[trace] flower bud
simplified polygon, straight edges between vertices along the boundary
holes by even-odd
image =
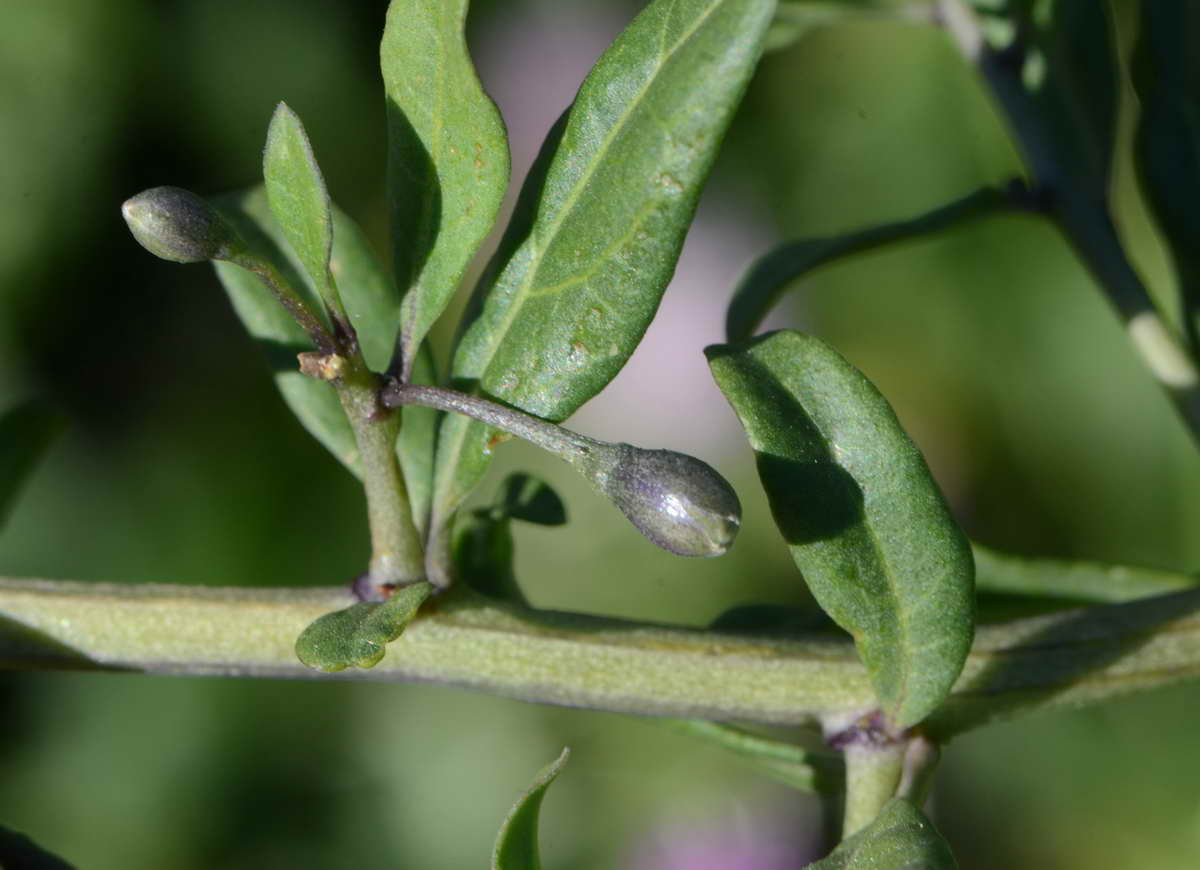
[[[723,555],[731,545],[740,526],[741,510],[739,499],[730,484],[709,465],[694,457],[673,451],[644,449],[621,443],[593,450],[587,458],[579,461],[598,489],[610,498],[640,532],[654,544],[678,555],[708,557]]]
[[[238,246],[236,233],[210,204],[194,193],[177,187],[163,186],[147,190],[126,201],[122,207],[122,213],[135,239],[146,249],[160,258],[181,263],[195,263],[229,258]]]

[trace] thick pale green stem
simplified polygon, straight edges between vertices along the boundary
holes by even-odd
[[[374,670],[327,675],[307,669],[294,658],[293,645],[301,630],[320,615],[353,603],[346,589],[225,589],[206,587],[140,586],[0,579],[0,665],[10,668],[107,669],[165,673],[410,680],[468,687],[535,702],[653,715],[782,724],[806,724],[870,710],[875,704],[869,682],[850,641],[827,637],[751,637],[666,627],[498,605],[457,589],[430,601]],[[1002,717],[1099,702],[1123,694],[1200,677],[1200,591],[1188,591],[1121,605],[1106,605],[981,627],[963,673],[946,704],[921,728],[938,741]]]
[[[372,546],[369,576],[371,585],[376,588],[409,583],[424,578],[423,553],[419,534],[414,524],[406,486],[394,447],[400,424],[400,415],[379,406],[378,400],[378,377],[353,363],[335,382],[341,402],[354,431],[361,458]]]
[[[846,793],[842,837],[846,839],[872,822],[886,803],[895,796],[901,780],[906,743],[900,742],[887,742],[878,745],[868,741],[845,746],[844,753],[846,772]]]

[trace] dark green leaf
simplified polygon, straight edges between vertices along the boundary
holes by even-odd
[[[763,46],[766,52],[774,52],[790,47],[813,30],[826,25],[868,17],[903,16],[907,5],[890,0],[856,0],[791,0],[791,2],[780,2]]]
[[[72,870],[72,866],[62,859],[42,849],[25,835],[0,827],[0,868],[7,870]]]
[[[65,426],[65,419],[57,412],[38,400],[29,400],[6,411],[0,417],[0,527],[6,522],[22,486],[41,458],[49,445]]]
[[[976,544],[973,548],[976,571],[976,586],[982,592],[1016,593],[1025,596],[1073,600],[1077,602],[1124,602],[1200,586],[1200,576],[1141,567],[1108,564],[1096,562],[1024,557],[1001,553]]]
[[[646,330],[671,276],[700,192],[725,130],[756,63],[774,7],[774,0],[657,0],[648,6],[599,60],[575,99],[558,149],[546,173],[532,230],[496,278],[479,314],[464,335],[454,358],[453,377],[536,415],[559,422],[594,395],[621,369]],[[491,433],[485,425],[448,416],[440,434],[432,527],[434,560],[447,522],[487,467]]]
[[[918,449],[905,434],[888,403],[862,374],[818,339],[785,330],[743,344],[713,347],[706,350],[716,381],[738,415],[757,454],[759,472],[776,521],[815,598],[833,619],[853,635],[885,713],[902,729],[920,721],[943,701],[961,670],[973,636],[973,565],[969,544],[954,521]]]
[[[517,473],[508,476],[502,484],[493,508],[493,513],[540,525],[553,526],[565,524],[567,520],[565,506],[559,496],[548,484],[526,473]]]
[[[740,281],[729,306],[726,322],[726,333],[728,341],[739,341],[751,336],[791,282],[830,262],[895,242],[939,231],[956,222],[1010,206],[1013,200],[1006,191],[988,187],[918,217],[893,223],[880,225],[833,237],[802,239],[783,244],[756,261]]]
[[[566,522],[566,510],[559,496],[545,483],[527,474],[517,473],[506,477],[492,504],[472,511],[457,524],[454,545],[454,557],[458,575],[479,592],[500,599],[521,603],[527,603],[513,572],[514,545],[511,529],[512,520],[518,520],[543,525],[560,525]]]
[[[844,841],[825,859],[809,866],[812,870],[955,870],[957,865],[948,844],[918,808],[904,798],[895,798],[886,805],[872,823]]]
[[[538,846],[538,819],[540,808],[546,789],[560,773],[570,755],[569,749],[565,748],[560,756],[541,771],[527,791],[520,797],[503,822],[493,849],[492,870],[540,870],[541,865]]]
[[[299,118],[286,104],[280,102],[270,122],[263,160],[265,187],[271,211],[306,274],[325,301],[329,311],[338,312],[341,308],[330,270],[333,240],[333,229],[330,198],[307,135]]]
[[[322,671],[335,672],[351,667],[371,668],[384,657],[387,644],[397,639],[416,615],[421,604],[427,599],[433,587],[423,582],[399,588],[384,602],[359,602],[348,608],[323,615],[306,627],[297,640],[295,648],[297,656],[303,664]]]
[[[307,336],[252,273],[228,262],[217,262],[215,267],[237,313],[251,335],[265,348],[281,393],[302,424],[356,475],[361,475],[355,439],[335,392],[329,384],[300,374],[295,354],[312,349]],[[357,330],[366,361],[374,367],[384,366],[389,358],[398,318],[398,301],[394,287],[355,222],[336,209],[333,213],[334,237],[331,267],[342,288],[347,312]],[[300,295],[311,302],[316,300],[315,290],[286,243],[285,237],[271,213],[263,187],[218,198],[214,203],[254,252],[273,261]]]
[[[1183,300],[1185,326],[1193,354],[1200,360],[1200,52],[1200,8],[1194,3],[1145,0],[1141,3],[1139,42],[1133,67],[1133,79],[1142,108],[1136,136],[1136,163],[1144,190],[1169,245]]]
[[[387,99],[389,149],[388,182],[397,281],[405,291],[403,323],[406,371],[413,361],[422,340],[455,291],[475,253],[492,228],[504,196],[509,176],[509,153],[503,121],[479,81],[469,55],[463,31],[469,0],[392,0],[381,46],[381,63]]]

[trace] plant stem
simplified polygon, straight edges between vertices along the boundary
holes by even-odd
[[[419,405],[464,415],[526,440],[570,462],[590,452],[599,442],[512,408],[475,396],[455,391],[434,387],[392,382],[381,391],[381,400],[385,407],[393,408],[405,405]]]
[[[274,264],[267,258],[244,254],[231,257],[231,262],[253,273],[268,289],[277,300],[306,332],[319,352],[323,354],[331,354],[337,352],[345,352],[345,348],[340,348],[334,338],[313,309],[304,301]]]
[[[381,408],[378,402],[378,377],[366,370],[360,359],[350,364],[347,372],[333,382],[355,435],[361,458],[372,546],[369,574],[370,584],[375,589],[414,582],[424,577],[423,554],[420,537],[414,523],[406,486],[395,450],[395,444],[400,425],[400,415]]]
[[[906,743],[902,742],[876,744],[869,742],[847,744],[844,750],[846,770],[846,792],[842,833],[842,840],[846,839],[872,822],[886,803],[894,797],[901,780]]]
[[[346,589],[233,589],[0,579],[0,666],[10,668],[131,670],[158,673],[325,679],[352,677],[429,682],[471,688],[535,702],[651,715],[792,725],[863,713],[875,707],[870,682],[849,640],[816,635],[791,638],[741,636],[500,605],[459,588],[430,601],[379,665],[370,671],[329,675],[307,669],[294,658],[293,645],[304,626],[330,610],[348,606],[354,600]],[[921,728],[938,742],[991,721],[1031,712],[1097,703],[1120,695],[1200,677],[1200,591],[1187,591],[1119,605],[1105,605],[981,627],[963,673],[946,703]]]

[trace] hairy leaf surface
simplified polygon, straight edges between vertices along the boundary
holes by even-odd
[[[497,108],[484,91],[470,58],[464,34],[469,0],[394,0],[389,7],[381,49],[381,64],[387,100],[389,154],[387,175],[397,282],[404,291],[403,322],[406,371],[410,367],[422,341],[460,283],[473,256],[493,226],[508,183],[510,164],[506,132]]]
[[[919,451],[904,432],[889,404],[863,375],[819,339],[784,330],[740,345],[715,346],[706,350],[715,379],[739,417],[756,452],[759,471],[776,522],[818,603],[854,638],[884,711],[898,728],[910,726],[924,718],[945,698],[962,668],[973,636],[973,564],[969,543],[953,519]]]
[[[300,661],[309,667],[328,672],[338,672],[350,667],[370,669],[384,657],[387,644],[397,639],[416,615],[421,604],[427,599],[433,587],[423,582],[400,588],[384,602],[360,602],[342,610],[325,614],[306,627],[296,642],[295,650]]]
[[[895,798],[886,805],[872,823],[844,841],[825,859],[809,866],[812,870],[955,870],[957,864],[948,844],[919,809],[903,798]]]
[[[544,418],[561,421],[603,388],[626,362],[647,328],[672,274],[702,186],[729,121],[755,66],[775,0],[658,0],[647,7],[605,53],[585,81],[571,109],[559,145],[543,177],[533,173],[539,194],[531,228],[500,272],[456,351],[452,375],[459,381]],[[435,536],[487,467],[490,432],[485,425],[448,419],[440,437],[433,526]]]

